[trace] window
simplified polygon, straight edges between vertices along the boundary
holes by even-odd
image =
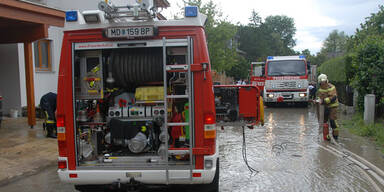
[[[34,53],[35,67],[36,71],[52,71],[51,50],[51,40],[39,40],[34,43]]]
[[[283,60],[279,61],[269,61],[268,64],[268,75],[271,76],[283,76],[298,75],[303,76],[301,75],[306,75],[306,66],[303,60]]]

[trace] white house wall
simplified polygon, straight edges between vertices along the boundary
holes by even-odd
[[[57,87],[59,67],[61,50],[63,34],[64,29],[56,27],[49,27],[48,32],[48,39],[52,41],[51,47],[52,47],[52,72],[40,72],[35,70],[34,76],[35,96],[35,105],[38,106],[40,102],[41,97],[45,94],[49,92],[57,93]],[[51,7],[57,8],[65,11],[70,10],[81,10],[98,9],[97,7],[100,0],[64,0],[48,0],[40,1],[38,0],[33,2],[45,4]],[[23,44],[19,44],[19,55],[18,59],[20,62],[20,69],[19,73],[20,79],[20,88],[21,102],[21,106],[27,106],[26,89],[25,77],[24,56],[24,50]]]
[[[20,89],[20,76],[19,72],[18,51],[18,44],[0,44],[0,93],[3,97],[3,110],[5,114],[9,114],[10,109],[14,109],[21,110]]]
[[[52,58],[51,56],[52,62],[52,71],[50,72],[35,72],[35,82],[39,82],[35,84],[35,102],[37,106],[40,102],[41,97],[45,94],[49,92],[57,93],[57,89],[58,75],[60,59],[62,40],[63,35],[62,30],[62,29],[55,27],[49,27],[48,31],[49,36],[48,39],[53,41],[52,42],[51,47],[52,45]]]
[[[34,69],[35,103],[37,107],[40,102],[41,97],[45,94],[49,92],[57,93],[57,89],[58,73],[59,67],[63,33],[65,29],[56,27],[49,27],[48,35],[49,34],[48,40],[52,40],[52,72],[39,72]],[[19,77],[18,81],[19,83],[17,89],[18,93],[15,92],[14,99],[15,101],[13,106],[17,106],[16,103],[21,108],[20,106],[27,106],[26,90],[24,58],[24,48],[22,43],[18,45],[14,45],[14,49],[13,49],[16,53],[12,53],[12,55],[15,55],[14,62],[20,64],[14,66],[19,66],[19,73],[11,77],[14,78]],[[98,10],[98,3],[102,0],[30,0],[37,3],[45,4],[50,7],[56,8],[64,11],[73,10],[78,10],[82,11],[87,10]],[[127,1],[119,0],[113,0],[117,5],[121,5],[123,1],[124,3]],[[2,72],[0,69],[0,75]],[[16,100],[20,100],[17,103]],[[9,108],[7,104],[6,107]],[[1,83],[0,86],[1,89]]]

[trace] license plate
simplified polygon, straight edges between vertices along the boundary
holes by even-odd
[[[145,37],[150,37],[154,35],[154,27],[152,26],[142,26],[138,27],[121,27],[107,28],[106,31],[106,37],[109,38],[126,38]]]
[[[126,177],[133,178],[138,178],[142,176],[141,172],[127,172],[126,175]]]

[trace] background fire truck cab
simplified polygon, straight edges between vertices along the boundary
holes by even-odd
[[[265,67],[265,77],[266,77],[264,89],[264,99],[265,105],[269,105],[273,103],[281,102],[294,103],[299,103],[307,106],[309,98],[308,81],[308,75],[310,72],[310,67],[306,60],[305,56],[299,55],[301,56],[268,56]]]
[[[265,62],[251,62],[251,71],[250,78],[251,84],[258,87],[260,91],[262,91],[264,90],[265,80]],[[262,97],[262,94],[261,95]]]
[[[109,3],[99,2],[99,11],[67,12],[67,29],[64,33],[59,74],[57,105],[58,146],[59,152],[58,173],[61,181],[75,184],[76,189],[83,191],[94,189],[128,188],[141,184],[158,184],[162,185],[179,184],[198,184],[203,190],[218,191],[219,166],[218,162],[218,145],[216,141],[215,106],[208,51],[203,27],[206,17],[198,12],[197,7],[186,7],[184,20],[156,20],[155,4],[160,1],[146,1],[138,4],[117,7]]]

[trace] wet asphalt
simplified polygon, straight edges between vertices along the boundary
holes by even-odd
[[[321,148],[320,145],[327,145],[321,140],[315,110],[311,107],[307,108],[285,107],[275,107],[265,109],[265,118],[266,122],[264,126],[252,129],[244,128],[246,146],[243,145],[243,128],[226,126],[223,130],[218,128],[218,140],[220,144],[220,192],[226,192],[239,191],[243,192],[268,191],[375,191],[354,165],[343,158],[337,157]],[[56,166],[51,166],[34,175],[22,178],[6,185],[0,187],[0,191],[14,192],[27,191],[75,191],[72,185],[61,183],[56,175]],[[365,158],[380,168],[384,168],[383,155],[372,142],[342,131],[339,140],[342,145]],[[243,147],[246,147],[247,160],[249,167],[245,163],[243,155]],[[143,191],[172,191],[174,190],[164,189],[147,189]]]

